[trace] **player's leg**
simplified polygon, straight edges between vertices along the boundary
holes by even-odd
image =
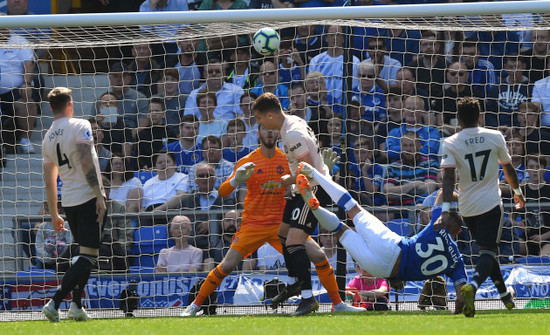
[[[330,176],[326,176],[320,173],[314,168],[310,165],[306,163],[302,162],[299,167],[298,171],[298,175],[302,174],[311,179],[316,181],[325,191],[336,204],[341,207],[345,209],[346,213],[359,204],[354,200],[347,190],[340,185],[334,182]]]
[[[300,284],[298,280],[296,272],[294,270],[295,266],[292,266],[292,260],[286,244],[287,237],[290,226],[287,222],[289,222],[291,210],[287,210],[287,206],[289,206],[289,203],[286,204],[283,216],[283,221],[279,228],[278,236],[281,244],[282,252],[284,258],[288,273],[288,279],[287,284],[281,293],[276,296],[271,300],[272,308],[276,308],[291,297],[296,296],[300,294]]]
[[[73,258],[73,264],[64,275],[60,286],[49,303],[44,307],[43,312],[51,322],[59,322],[58,311],[59,306],[68,293],[72,291],[72,300],[69,312],[69,318],[79,321],[85,321],[89,317],[82,307],[81,298],[84,288],[90,275],[91,271],[96,264],[99,253],[99,247],[101,243],[101,228],[98,224],[95,206],[97,200],[93,199],[84,204],[77,206],[65,208],[65,213],[70,226],[74,241],[80,246],[80,252],[79,256]]]

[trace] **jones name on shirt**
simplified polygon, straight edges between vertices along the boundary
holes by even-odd
[[[49,136],[49,138],[48,138],[50,142],[54,140],[53,139],[57,136],[59,136],[63,135],[64,129],[60,129],[62,128],[58,129],[54,131],[52,131],[52,132]]]

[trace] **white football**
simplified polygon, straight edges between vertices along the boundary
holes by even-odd
[[[279,48],[280,42],[280,37],[278,33],[274,29],[265,27],[259,30],[254,34],[253,39],[253,46],[256,51],[260,54],[265,56],[273,54]]]

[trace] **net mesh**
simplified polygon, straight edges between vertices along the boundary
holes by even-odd
[[[193,285],[220,261],[231,241],[231,219],[222,219],[231,208],[241,212],[246,190],[239,187],[225,206],[205,210],[205,204],[188,197],[169,211],[143,212],[149,205],[158,205],[179,192],[172,190],[160,203],[153,192],[163,192],[153,176],[162,169],[154,166],[153,154],[165,147],[175,153],[180,193],[191,194],[202,186],[194,182],[203,151],[181,150],[181,144],[200,143],[208,134],[220,138],[226,164],[216,164],[216,188],[229,176],[237,159],[256,147],[257,137],[250,108],[252,94],[274,89],[289,112],[307,118],[323,147],[331,147],[344,157],[335,178],[349,189],[359,202],[401,236],[415,235],[429,220],[431,203],[421,201],[440,186],[435,180],[439,167],[439,147],[441,139],[457,130],[447,104],[446,90],[451,86],[450,72],[475,71],[454,61],[469,62],[460,38],[481,39],[484,32],[506,33],[506,40],[474,41],[474,56],[484,60],[473,84],[466,77],[464,86],[483,101],[486,114],[494,116],[488,124],[506,134],[521,183],[533,180],[525,214],[512,211],[510,189],[503,185],[506,215],[503,237],[498,256],[508,284],[514,286],[523,307],[544,296],[549,281],[548,266],[548,237],[526,243],[533,235],[547,232],[550,196],[542,173],[547,164],[537,156],[547,156],[550,137],[540,122],[521,121],[520,103],[538,99],[544,109],[547,94],[536,95],[535,82],[546,77],[544,56],[539,55],[539,44],[549,42],[547,14],[439,17],[198,24],[181,25],[20,28],[0,32],[0,48],[4,55],[14,55],[3,61],[1,82],[3,167],[1,185],[2,238],[0,247],[3,280],[0,318],[7,320],[41,318],[37,313],[14,314],[9,310],[37,310],[52,296],[75,251],[71,245],[72,237],[53,234],[45,213],[40,142],[54,119],[44,97],[55,86],[72,87],[76,116],[96,121],[94,134],[104,166],[105,176],[118,203],[112,202],[98,269],[93,272],[86,290],[86,306],[100,317],[121,317],[122,292],[134,291],[140,298],[136,316],[172,315],[187,303]],[[263,306],[264,282],[274,278],[287,279],[282,257],[266,247],[238,267],[218,288],[220,312],[233,314],[273,312]],[[168,223],[176,215],[187,215],[193,223],[191,244],[201,249],[200,260],[185,274],[182,259],[177,259],[169,276],[155,271],[161,250],[175,245]],[[438,300],[422,295],[424,282],[409,282],[403,291],[391,290],[389,297],[391,309],[416,310],[419,304],[430,308],[454,308],[455,293],[450,281],[445,292],[430,290]],[[402,153],[415,154],[400,147],[401,136],[389,134],[391,130],[409,122],[411,128],[429,124],[437,135],[420,151],[433,157],[421,166],[398,163]],[[353,27],[353,73],[346,78],[341,70],[330,68],[338,61],[316,58],[338,42],[330,25]],[[250,36],[266,25],[280,30],[282,46],[275,56],[261,57],[250,47]],[[337,262],[335,241],[323,233],[316,236],[344,284],[355,276],[355,264]],[[500,51],[504,42],[522,55],[525,91],[512,85],[518,92],[501,89],[515,69],[503,67],[517,55]],[[468,266],[475,265],[480,252],[465,227],[457,242]],[[362,61],[375,58],[374,49],[383,49],[388,59],[396,60],[386,70],[388,78]],[[198,92],[208,78],[230,83],[228,95]],[[484,298],[483,308],[501,308],[496,290],[487,284],[477,298]],[[186,114],[202,119],[198,135],[183,135]],[[331,302],[314,273],[314,290],[324,304]],[[140,180],[118,186],[124,171]],[[156,124],[154,97],[162,101],[157,107],[166,112]],[[371,74],[378,79],[376,89],[364,82]],[[408,177],[423,181],[411,189],[406,186]],[[351,89],[342,89],[342,80],[350,78]],[[368,45],[380,35],[381,48]],[[434,59],[433,68],[427,68],[427,57],[428,53]],[[411,124],[406,115],[420,109]],[[268,74],[279,71],[274,81]],[[217,120],[207,123],[209,113]],[[35,64],[26,70],[24,62]],[[120,153],[124,159],[117,159],[113,153]],[[432,41],[431,49],[422,43]],[[19,89],[27,81],[29,88]],[[285,306],[283,312],[295,307]]]

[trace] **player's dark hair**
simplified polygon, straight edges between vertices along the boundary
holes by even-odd
[[[49,93],[47,97],[50,104],[51,109],[54,114],[62,113],[70,102],[72,101],[72,95],[71,97],[72,90],[66,87],[56,87]]]
[[[252,106],[252,110],[261,114],[266,114],[270,112],[275,113],[282,113],[282,107],[280,101],[273,93],[267,92],[259,96],[254,102]]]
[[[465,127],[469,127],[476,126],[478,122],[481,111],[481,107],[478,99],[470,97],[466,97],[459,100],[457,106],[457,118],[462,121],[462,122]]]
[[[160,155],[166,155],[170,157],[175,163],[177,162],[175,154],[172,152],[162,149],[153,155],[153,166],[155,166]]]

